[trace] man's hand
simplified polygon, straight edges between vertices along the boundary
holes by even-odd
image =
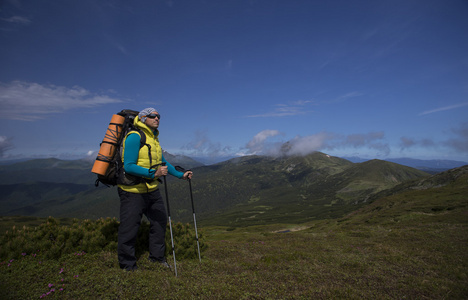
[[[167,166],[161,166],[156,170],[155,174],[155,178],[156,177],[166,176],[168,174],[168,170]]]
[[[186,171],[183,176],[183,178],[184,180],[191,179],[193,175],[193,172],[191,171]]]

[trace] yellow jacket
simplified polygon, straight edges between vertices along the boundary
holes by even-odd
[[[156,166],[156,170],[161,165],[162,161],[162,150],[158,138],[159,133],[156,129],[155,133],[135,116],[134,122],[134,126],[142,130],[146,137],[146,144],[142,147],[133,144],[127,145],[127,151],[135,151],[139,148],[138,159],[136,163],[137,166],[148,169],[144,172],[148,172],[146,176],[139,177],[146,180],[135,185],[117,185],[124,191],[135,193],[145,193],[154,191],[158,188],[159,182],[156,177],[151,179],[149,170],[151,166]],[[122,161],[124,162],[126,142],[128,136],[135,133],[139,135],[141,134],[136,131],[130,131],[126,136],[123,142],[122,157]],[[150,158],[148,149],[151,154],[151,160]],[[142,173],[140,172],[131,172],[134,173]]]

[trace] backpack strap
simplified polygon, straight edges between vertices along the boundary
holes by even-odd
[[[150,166],[152,166],[152,160],[151,149],[151,145],[146,143],[146,134],[139,128],[134,128],[134,130],[138,132],[140,136],[140,149],[144,146],[146,145],[148,149],[148,155],[150,162]]]
[[[131,131],[135,131],[139,133],[140,137],[140,150],[143,146],[147,146],[148,150],[148,155],[150,163],[150,169],[155,168],[156,168],[160,165],[158,164],[154,165],[152,164],[151,145],[146,143],[146,134],[139,128],[136,127],[131,129]]]
[[[144,145],[151,146],[148,144],[146,144],[146,134],[139,128],[135,128],[131,131],[137,131],[140,135],[140,147],[141,149]]]
[[[133,132],[137,132],[139,134],[140,138],[140,150],[143,146],[147,145],[149,147],[151,146],[148,144],[146,144],[146,136],[144,132],[139,128],[135,127],[133,127],[128,131],[127,136]]]

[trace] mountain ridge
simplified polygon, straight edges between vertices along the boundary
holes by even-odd
[[[424,171],[429,173],[434,174],[447,170],[463,166],[468,164],[468,162],[455,160],[441,159],[435,159],[427,160],[404,157],[400,158],[388,158],[383,160],[407,166]],[[358,157],[341,157],[355,163],[359,163],[371,160],[373,159],[365,159]]]
[[[406,182],[423,178],[430,178],[430,174],[408,167],[380,160],[373,160],[361,163],[353,163],[345,159],[332,156],[319,152],[304,156],[274,158],[263,156],[252,156],[235,158],[212,165],[206,165],[193,168],[195,175],[192,181],[195,206],[201,223],[210,224],[230,224],[230,226],[242,226],[272,222],[304,222],[315,219],[332,218],[340,217],[372,201],[375,195]],[[51,197],[45,201],[36,197],[37,201],[17,199],[17,202],[26,204],[21,207],[15,205],[14,210],[5,208],[8,202],[5,196],[0,196],[2,214],[23,213],[34,211],[35,216],[75,217],[80,218],[118,217],[118,196],[115,188],[94,187],[95,176],[90,171],[91,163],[87,169],[78,164],[76,169],[67,169],[75,175],[65,178],[64,170],[70,166],[51,159],[48,164],[54,164],[55,168],[45,168],[41,171],[32,164],[28,165],[37,172],[36,177],[49,178],[55,173],[64,185],[59,188],[66,187],[66,180],[71,180],[84,189],[74,194],[63,190],[61,197],[55,198]],[[168,189],[171,201],[171,213],[173,220],[190,221],[192,216],[187,182],[168,177]],[[11,174],[2,174],[3,178],[12,178]],[[6,185],[0,185],[0,191],[6,191]],[[22,187],[19,183],[16,187],[19,192]],[[38,185],[37,180],[29,183]],[[76,182],[76,177],[80,177],[80,182]]]
[[[468,200],[466,196],[468,193],[468,165],[452,169],[421,179],[405,182],[390,189],[382,191],[370,197],[369,205],[364,206],[352,212],[341,219],[340,222],[363,223],[373,224],[375,222],[397,223],[403,220],[412,220],[423,217],[430,217],[437,218],[444,214],[452,214],[452,222],[462,221],[466,222],[466,211],[468,207]]]
[[[210,184],[205,184],[208,188],[194,192],[195,199],[200,198],[205,199],[205,204],[200,206],[200,210],[210,212],[211,216],[204,215],[210,224],[219,223],[223,220],[231,219],[232,224],[264,222],[260,220],[288,222],[282,215],[287,216],[295,215],[295,219],[305,221],[315,218],[336,217],[364,203],[368,194],[375,193],[398,184],[402,181],[429,176],[429,174],[418,170],[388,162],[378,160],[361,164],[355,164],[343,159],[317,152],[305,157],[281,158],[254,157],[235,159],[212,166],[207,166],[197,170],[197,182],[210,182]],[[360,169],[369,165],[378,165],[381,171],[395,172],[399,170],[391,179],[384,182],[383,177],[372,176],[377,180],[364,180],[360,178],[353,180],[346,172]],[[210,197],[212,186],[217,186],[217,197]],[[176,182],[177,186],[172,190],[183,190],[182,183]],[[335,164],[321,164],[321,162],[333,160]],[[182,209],[177,202],[170,207]],[[311,161],[315,164],[313,168],[306,168]],[[229,198],[230,203],[223,202],[224,198]],[[184,197],[179,192],[176,198]],[[224,218],[225,214],[229,214],[230,218]],[[255,183],[249,185],[249,180]],[[233,179],[232,174],[238,176]],[[207,172],[201,170],[206,168]]]

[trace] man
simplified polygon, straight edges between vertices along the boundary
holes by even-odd
[[[149,259],[154,262],[158,262],[169,268],[165,256],[165,233],[167,222],[167,218],[164,203],[159,188],[159,177],[169,174],[182,179],[191,179],[192,175],[191,170],[184,173],[178,171],[164,159],[158,138],[159,132],[160,114],[153,108],[147,108],[142,110],[134,120],[134,124],[140,131],[132,131],[128,133],[123,142],[122,158],[126,177],[136,178],[135,184],[129,185],[118,184],[118,190],[120,201],[120,224],[118,234],[118,256],[119,264],[122,269],[132,271],[137,269],[135,250],[136,238],[143,214],[145,214],[150,223],[149,244]],[[141,134],[146,134],[146,144],[140,147]]]

